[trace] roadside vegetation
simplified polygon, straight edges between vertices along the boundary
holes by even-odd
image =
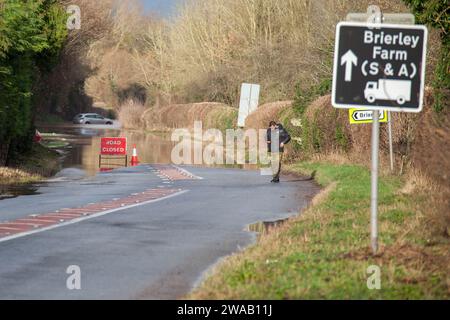
[[[33,148],[29,151],[16,157],[9,167],[0,167],[0,185],[23,184],[31,183],[44,180],[59,171],[60,167],[60,155],[55,151],[39,144],[33,144]]]
[[[370,171],[365,167],[351,164],[344,156],[336,154],[326,158],[292,165],[290,171],[306,175],[315,172],[316,180],[325,189],[313,201],[312,205],[299,217],[290,219],[283,225],[260,235],[257,244],[226,259],[217,266],[210,277],[187,298],[194,299],[448,299],[450,295],[448,274],[450,270],[449,235],[448,223],[436,208],[437,200],[429,196],[436,193],[437,189],[433,182],[416,172],[406,177],[383,175],[380,182],[379,208],[380,216],[380,252],[376,257],[371,254],[369,242]],[[367,268],[372,265],[379,266],[381,271],[381,290],[369,290],[367,286],[368,273]]]
[[[344,1],[332,0],[318,1],[296,0],[236,0],[222,1],[192,0],[183,2],[172,17],[164,19],[152,14],[144,16],[138,1],[103,1],[75,0],[70,3],[79,5],[83,13],[83,27],[79,32],[70,33],[59,64],[46,83],[48,87],[58,86],[58,90],[50,90],[49,102],[39,99],[39,108],[49,113],[56,113],[68,119],[83,111],[83,105],[92,106],[95,111],[104,114],[113,109],[119,116],[119,120],[129,128],[151,130],[147,125],[149,121],[143,117],[135,119],[136,106],[142,106],[148,116],[168,106],[182,106],[188,104],[208,102],[225,104],[231,108],[238,108],[240,84],[244,82],[258,83],[262,85],[261,104],[292,99],[298,86],[305,90],[322,82],[331,72],[331,58],[333,51],[334,25],[349,11],[365,11],[370,1]],[[409,11],[401,0],[390,1],[378,0],[385,11],[405,12]],[[197,114],[195,120],[204,120],[201,114]],[[60,85],[62,79],[68,80]],[[213,123],[220,122],[218,117]]]
[[[308,209],[299,216],[289,220],[281,227],[276,227],[262,234],[255,245],[220,262],[209,277],[187,298],[200,299],[398,299],[448,299],[450,295],[450,210],[449,149],[441,146],[448,144],[450,129],[448,70],[448,14],[442,1],[413,1],[407,2],[415,12],[419,23],[426,23],[430,28],[427,68],[427,85],[424,112],[417,115],[393,113],[393,137],[396,163],[394,172],[387,171],[388,163],[387,127],[382,124],[380,149],[382,174],[379,186],[380,237],[381,249],[379,255],[373,256],[370,249],[370,168],[370,125],[349,126],[347,111],[333,109],[331,105],[331,72],[311,83],[297,85],[293,102],[273,112],[272,117],[279,120],[294,135],[287,159],[291,164],[290,171],[305,175],[314,174],[317,182],[324,188]],[[381,267],[381,290],[369,290],[367,286],[367,268],[373,265]],[[252,122],[252,127],[264,126],[263,122],[256,124]],[[251,119],[267,119],[260,115]],[[380,5],[386,13],[391,11]]]
[[[33,95],[39,87],[39,81],[53,68],[57,61],[67,35],[66,22],[66,15],[63,7],[58,0],[31,0],[26,2],[19,0],[0,0],[0,166],[7,163],[30,150],[32,146],[32,139],[34,132],[34,125],[36,101]]]

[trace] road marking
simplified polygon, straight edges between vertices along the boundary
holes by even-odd
[[[204,178],[193,174],[185,169],[182,168],[175,165],[172,166],[174,167],[178,170],[182,172],[182,174],[184,173],[185,175],[193,178],[199,180],[203,180]]]
[[[0,230],[14,231],[18,231],[23,230],[18,228],[4,227],[0,227]]]
[[[154,167],[156,171],[157,176],[163,180],[163,181],[167,181],[167,180],[171,181],[190,180],[203,180],[203,178],[195,175],[184,169],[174,165],[169,165],[155,164]]]
[[[116,208],[104,211],[98,211],[95,213],[85,216],[83,216],[59,223],[55,220],[53,224],[43,228],[40,228],[28,231],[24,231],[24,229],[6,227],[6,225],[16,225],[15,221],[0,223],[0,243],[23,237],[55,229],[77,223],[87,220],[100,217],[115,212],[127,210],[136,207],[154,203],[178,196],[188,192],[190,190],[174,189],[159,189],[157,193],[163,195],[159,198],[152,198],[146,201],[144,200],[138,203],[135,202],[125,201],[126,205],[122,206],[118,202]],[[42,218],[47,219],[46,213],[41,215],[33,215],[34,218],[23,218],[17,220],[29,220]],[[134,196],[129,198],[135,198]],[[136,199],[132,200],[136,202]],[[67,219],[71,218],[66,217]]]

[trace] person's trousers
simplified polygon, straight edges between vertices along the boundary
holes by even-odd
[[[281,172],[281,166],[283,157],[283,153],[282,152],[279,152],[275,153],[271,153],[271,167],[274,181],[275,180],[279,180],[279,179]]]

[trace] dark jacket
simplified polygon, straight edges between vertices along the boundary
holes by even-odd
[[[278,124],[278,129],[274,130],[274,138],[275,140],[278,134],[279,140],[279,152],[284,152],[284,148],[281,147],[281,142],[285,145],[289,143],[291,141],[291,137],[287,131],[282,125],[283,124]],[[271,128],[267,128],[267,138],[268,152],[272,152],[272,145],[271,140],[272,136],[272,132]],[[274,150],[275,153],[278,150]]]

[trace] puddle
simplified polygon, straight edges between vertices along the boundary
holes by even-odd
[[[30,195],[36,195],[40,193],[36,191],[40,188],[39,187],[32,185],[7,185],[9,186],[0,185],[0,200],[15,198],[19,196]]]
[[[285,218],[285,219],[276,220],[272,221],[260,221],[256,223],[251,224],[247,226],[246,231],[251,232],[255,232],[259,234],[259,235],[268,234],[275,228],[280,226],[284,224],[289,218]]]

